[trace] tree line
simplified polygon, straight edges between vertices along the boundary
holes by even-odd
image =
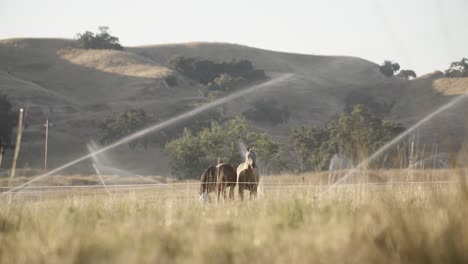
[[[265,72],[259,69],[255,69],[250,61],[234,59],[230,61],[220,62],[216,62],[204,59],[192,58],[186,58],[182,56],[177,56],[170,59],[168,63],[171,68],[207,86],[209,93],[214,94],[224,91],[237,88],[250,82],[266,78]],[[119,38],[110,34],[108,26],[99,26],[97,34],[87,30],[83,33],[79,33],[75,36],[80,47],[86,49],[108,49],[123,50],[123,46],[119,43]],[[396,76],[401,78],[410,79],[417,77],[415,71],[408,69],[400,69],[400,64],[386,59],[379,67],[380,72],[387,77]],[[449,68],[444,73],[446,77],[468,77],[468,59],[463,57],[460,61],[456,61],[451,63]],[[170,76],[168,82],[171,86],[176,84],[175,76]]]
[[[166,148],[173,161],[172,167],[174,174],[180,177],[198,177],[199,172],[211,164],[216,163],[218,156],[224,162],[239,164],[242,158],[239,148],[239,141],[249,145],[255,145],[259,161],[263,162],[262,166],[266,173],[279,173],[283,171],[295,171],[300,172],[312,170],[318,171],[328,168],[330,161],[334,154],[342,154],[357,163],[368,156],[404,130],[403,124],[385,121],[374,115],[362,105],[356,105],[351,112],[344,112],[337,115],[330,120],[325,127],[301,127],[291,129],[287,142],[282,143],[265,133],[258,133],[250,130],[249,122],[244,117],[239,116],[222,124],[214,122],[208,127],[203,129],[197,133],[193,133],[190,129],[184,129],[183,135],[167,143]],[[393,166],[389,157],[386,166]]]
[[[384,63],[379,66],[379,69],[382,74],[388,77],[391,77],[395,75],[398,77],[406,79],[413,79],[417,77],[416,73],[412,70],[400,70],[400,66],[399,63],[387,60],[385,60]],[[449,78],[460,77],[468,77],[468,59],[463,57],[460,61],[456,61],[451,63],[449,67],[444,73],[445,77]]]
[[[282,143],[275,139],[267,133],[260,133],[251,130],[249,121],[242,115],[226,121],[215,111],[206,113],[197,121],[193,120],[180,124],[174,128],[141,138],[128,144],[132,148],[140,147],[149,148],[157,146],[164,147],[172,159],[172,166],[174,174],[180,177],[199,177],[198,173],[210,164],[215,163],[219,157],[222,161],[238,164],[243,158],[239,149],[239,143],[257,146],[257,152],[259,160],[263,161],[263,168],[269,173],[276,173],[284,171],[301,171],[326,169],[332,156],[337,153],[342,154],[354,161],[358,161],[367,156],[393,137],[402,132],[404,128],[401,124],[384,121],[362,105],[357,105],[349,112],[343,112],[334,117],[323,127],[301,127],[291,129],[287,142]],[[105,119],[100,126],[104,134],[100,140],[104,143],[109,143],[119,139],[143,128],[157,120],[151,115],[142,110],[130,110]],[[11,103],[5,95],[0,95],[0,143],[5,146],[11,143],[12,132],[15,124],[16,116],[12,111]]]

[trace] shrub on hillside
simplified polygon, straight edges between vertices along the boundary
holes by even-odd
[[[397,75],[397,76],[408,80],[409,79],[413,79],[417,77],[416,73],[412,70],[401,70]]]
[[[84,33],[77,33],[77,40],[81,48],[88,49],[106,49],[123,50],[123,48],[120,44],[118,38],[109,34],[108,31],[109,27],[102,26],[98,28],[100,32],[95,34],[95,33],[88,31]]]
[[[230,75],[226,73],[222,73],[215,78],[207,84],[207,88],[209,91],[213,91],[217,90],[222,91],[229,91],[234,90],[247,84],[248,82],[245,78],[241,77],[233,77]]]
[[[258,81],[266,78],[265,72],[262,70],[254,69],[251,61],[234,59],[230,61],[218,62],[207,60],[177,56],[170,59],[169,62],[169,67],[205,85],[212,83],[211,87],[213,91],[214,87],[226,90],[227,86],[219,86],[220,81],[228,76],[236,81],[239,80],[244,79],[248,82]],[[212,85],[218,81],[218,86],[214,86]],[[230,81],[225,83],[231,85]]]
[[[170,75],[164,78],[164,79],[166,83],[169,87],[173,87],[178,85],[176,76],[172,75]]]

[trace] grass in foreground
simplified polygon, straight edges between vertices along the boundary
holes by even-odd
[[[73,194],[64,199],[44,198],[33,200],[16,198],[9,207],[4,199],[0,209],[0,262],[5,263],[344,263],[468,263],[468,196],[466,190],[458,185],[407,185],[403,186],[352,186],[340,188],[326,196],[316,199],[313,191],[303,189],[279,189],[266,192],[264,196],[254,201],[229,201],[222,203],[211,202],[203,205],[192,195],[172,196],[166,192],[145,191],[118,193],[111,197],[100,194],[87,195]]]

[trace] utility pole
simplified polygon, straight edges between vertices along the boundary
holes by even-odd
[[[49,122],[47,117],[45,125],[45,142],[44,159],[44,169],[47,170],[47,166],[48,150],[48,138]]]
[[[23,128],[23,108],[21,108],[19,114],[18,128],[17,132],[16,143],[14,153],[12,166],[10,174],[10,181],[15,176],[16,170],[16,165],[20,149],[20,146]]]

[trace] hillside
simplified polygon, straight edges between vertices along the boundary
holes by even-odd
[[[393,77],[389,78],[382,76],[376,63],[353,57],[305,55],[276,52],[232,44],[216,43],[195,43],[133,47],[121,51],[77,49],[74,41],[61,39],[11,39],[0,41],[0,91],[8,95],[17,107],[24,106],[27,111],[27,124],[19,166],[41,167],[42,161],[43,123],[48,112],[53,125],[50,130],[50,166],[53,167],[87,152],[86,144],[93,140],[98,140],[101,136],[98,126],[103,119],[114,113],[133,108],[142,109],[166,118],[206,101],[200,94],[205,88],[168,68],[168,60],[174,56],[196,57],[216,60],[247,59],[253,62],[256,68],[263,69],[270,78],[283,73],[291,73],[295,76],[288,81],[235,100],[220,108],[219,112],[226,117],[234,116],[250,108],[260,100],[270,100],[288,109],[291,115],[285,124],[254,123],[255,130],[269,132],[283,141],[291,127],[311,125],[324,125],[329,118],[352,103],[372,103],[384,106],[382,110],[386,118],[402,122],[407,126],[414,123],[430,111],[453,97],[468,90],[466,80],[442,79],[436,74],[425,76],[409,81]],[[125,145],[108,154],[122,168],[142,173],[165,174],[169,172],[168,159],[159,149],[130,151]],[[454,133],[454,142],[463,142],[467,123],[466,116],[453,114],[442,118],[442,124],[423,130],[428,142],[434,141],[433,134]],[[177,78],[177,85],[171,88],[164,79],[171,74]],[[458,113],[467,109],[456,108]]]

